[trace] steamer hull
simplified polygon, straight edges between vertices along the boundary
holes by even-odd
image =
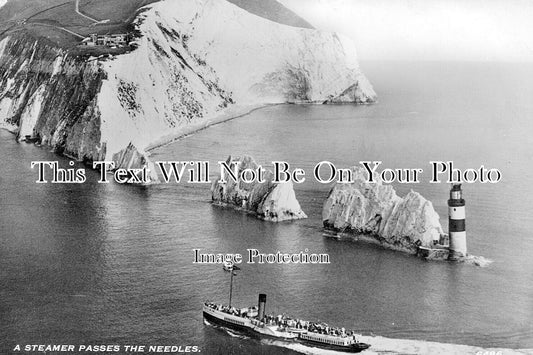
[[[288,330],[280,330],[276,325],[268,325],[253,318],[242,317],[218,310],[207,304],[203,306],[203,317],[210,323],[228,328],[257,339],[271,339],[302,344],[308,346],[317,348],[349,353],[358,353],[370,347],[368,344],[352,341],[350,337],[344,337],[319,334],[300,329]]]

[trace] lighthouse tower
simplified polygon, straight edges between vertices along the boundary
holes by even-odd
[[[465,201],[462,196],[461,184],[453,184],[453,185],[450,191],[450,199],[448,200],[449,222],[449,259],[453,260],[457,260],[467,255],[466,235],[465,226]]]

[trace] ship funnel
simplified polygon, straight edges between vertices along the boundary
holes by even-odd
[[[258,320],[261,321],[264,319],[265,315],[266,298],[266,294],[259,294],[258,305]]]

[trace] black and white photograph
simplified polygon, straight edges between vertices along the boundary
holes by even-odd
[[[352,353],[390,355],[533,355],[533,36],[533,3],[529,0],[0,0],[0,355],[128,354],[328,355]]]

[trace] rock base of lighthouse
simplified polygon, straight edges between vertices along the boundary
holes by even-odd
[[[426,259],[431,260],[465,261],[470,256],[465,252],[463,252],[461,246],[466,245],[466,235],[461,236],[455,235],[451,236],[447,234],[443,234],[438,242],[431,246],[419,246],[417,250],[417,255]]]

